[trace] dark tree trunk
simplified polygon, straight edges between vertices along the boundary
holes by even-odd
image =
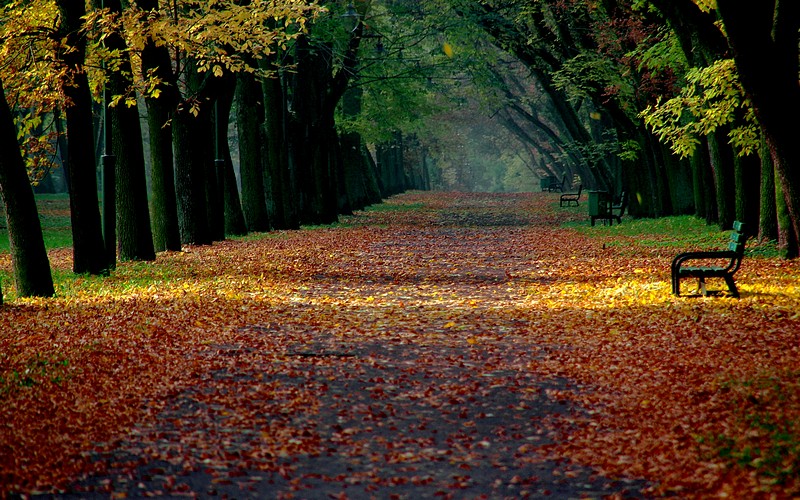
[[[402,152],[403,146],[402,137],[399,132],[394,132],[394,139],[390,142],[378,146],[376,150],[376,160],[381,180],[381,185],[383,189],[382,196],[384,198],[403,192],[406,188],[405,181],[405,176]]]
[[[800,150],[797,146],[797,139],[800,135],[800,122],[796,119],[800,111],[800,84],[798,80],[798,47],[800,24],[800,2],[783,0],[756,2],[744,2],[732,0],[718,0],[717,4],[734,56],[741,83],[751,101],[771,155],[777,177],[785,202],[791,227],[789,249],[791,258],[798,255],[791,253],[800,247]]]
[[[69,151],[66,162],[70,178],[70,202],[73,243],[73,269],[74,273],[106,274],[109,268],[104,248],[99,207],[91,96],[84,62],[86,46],[85,39],[81,33],[83,17],[86,13],[84,0],[57,0],[62,24],[60,32],[71,49],[60,55],[67,69],[62,79],[62,91],[69,104],[65,110]]]
[[[116,223],[118,242],[118,252],[120,260],[154,260],[155,256],[148,204],[144,152],[138,104],[130,105],[122,102],[107,111],[113,131],[112,153],[116,158]],[[132,69],[129,59],[124,58],[118,71],[113,71],[109,76],[109,86],[112,95],[127,95],[133,88]],[[126,43],[120,33],[114,32],[107,37],[105,42],[109,50],[118,50],[125,55]],[[122,13],[122,7],[119,0],[104,0],[104,4],[111,12]]]
[[[0,151],[4,151],[0,156],[0,193],[5,208],[15,284],[18,295],[23,297],[34,296],[48,297],[54,295],[54,290],[50,266],[44,243],[37,207],[25,166],[16,137],[17,133],[11,113],[5,97],[2,81],[0,81]],[[0,290],[0,304],[2,304],[2,294]]]
[[[179,99],[175,78],[172,72],[170,55],[166,46],[157,44],[154,40],[148,39],[142,52],[142,69],[145,76],[150,72],[162,81],[156,88],[161,94],[157,97],[145,96],[150,144],[151,172],[151,220],[154,244],[154,249],[158,251],[181,251],[181,239],[179,227],[175,182],[173,147],[172,116]],[[146,11],[152,11],[158,7],[158,0],[136,0],[137,6]]]
[[[151,98],[146,99],[151,161],[151,208],[154,249],[161,251],[181,251],[181,242],[176,195],[173,147],[173,125],[172,120],[174,108],[163,97],[159,99]]]
[[[307,37],[300,37],[297,42],[297,62],[292,107],[295,117],[292,124],[290,138],[293,165],[298,169],[296,178],[301,196],[301,218],[302,222],[329,224],[338,220],[338,175],[337,168],[342,159],[336,157],[338,141],[335,128],[335,109],[346,90],[351,76],[355,73],[356,55],[364,25],[359,24],[351,35],[341,61],[341,67],[334,68],[332,61],[326,54],[333,52],[332,46],[324,48],[312,47]]]
[[[778,240],[777,206],[776,201],[776,190],[774,172],[774,167],[771,161],[767,147],[762,138],[762,143],[759,155],[761,163],[759,226],[759,239],[763,241]]]
[[[776,200],[778,229],[778,246],[782,251],[785,258],[792,258],[798,254],[798,249],[796,245],[796,240],[793,236],[793,228],[790,215],[788,211],[784,196],[784,191],[781,186],[781,181],[775,172],[775,185],[776,189],[775,196]]]
[[[247,234],[248,230],[244,215],[237,181],[234,170],[228,139],[228,131],[229,119],[234,97],[236,82],[235,78],[231,75],[226,80],[220,90],[215,109],[215,123],[216,129],[215,133],[217,169],[222,169],[221,173],[217,171],[218,180],[223,185],[216,187],[222,190],[224,217],[224,234],[240,236]]]
[[[744,156],[738,156],[734,158],[734,168],[736,189],[735,202],[735,213],[736,219],[747,224],[746,229],[747,233],[752,236],[758,236],[759,232],[760,189],[761,177],[759,156],[755,154]]]
[[[342,185],[349,208],[353,210],[362,210],[368,205],[380,202],[380,191],[378,187],[374,172],[365,153],[362,137],[356,132],[343,133],[340,139],[340,151],[342,161],[341,170]],[[357,116],[361,111],[361,102],[363,91],[361,87],[356,87],[348,90],[343,97],[342,110],[346,116]]]
[[[664,144],[659,144],[660,149],[666,166],[669,179],[671,214],[676,215],[690,214],[694,213],[694,200],[692,166],[690,161],[685,159],[680,159],[667,148]]]
[[[277,229],[296,229],[300,226],[298,213],[296,191],[293,171],[290,164],[290,158],[287,139],[286,103],[281,79],[276,77],[265,79],[262,83],[264,99],[264,125],[262,129],[267,167],[265,173],[268,177],[264,184],[269,186],[269,193],[273,210],[272,219],[273,227]]]
[[[736,217],[734,172],[733,165],[733,152],[725,139],[726,135],[722,129],[718,129],[708,136],[710,158],[714,177],[714,184],[716,197],[718,222],[721,229],[730,229]]]
[[[325,114],[326,85],[330,77],[330,67],[322,52],[312,47],[307,37],[301,37],[298,41],[298,57],[297,72],[295,76],[294,100],[292,104],[294,118],[291,122],[289,139],[293,164],[297,170],[296,180],[300,197],[300,214],[301,224],[322,224],[332,222],[326,213],[327,199],[331,194],[328,186],[336,180],[331,178],[330,166],[328,159],[330,154],[328,140],[325,128],[329,123]]]
[[[211,137],[209,133],[211,114],[208,109],[201,108],[200,115],[196,117],[190,112],[188,103],[183,107],[179,107],[173,116],[173,137],[175,156],[175,180],[177,197],[178,219],[182,243],[199,245],[212,243],[212,235],[208,218],[206,191],[206,177],[209,170],[208,162],[212,163],[213,153],[210,142]]]
[[[262,153],[261,136],[260,132],[265,115],[263,94],[260,83],[251,74],[241,74],[238,78],[235,97],[236,105],[236,117],[239,145],[239,158],[241,185],[241,200],[247,227],[250,231],[265,232],[270,229],[270,223],[267,208],[265,182],[264,161]]]

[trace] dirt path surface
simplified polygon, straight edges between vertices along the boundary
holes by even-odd
[[[771,367],[773,380],[790,380],[799,355],[795,268],[768,276],[741,270],[742,299],[677,299],[669,295],[668,268],[674,249],[642,249],[633,241],[593,239],[561,224],[585,219],[584,208],[558,209],[557,195],[459,195],[415,193],[398,197],[376,210],[344,219],[342,226],[273,234],[261,239],[226,242],[159,257],[158,266],[124,266],[85,297],[34,302],[12,309],[17,336],[4,341],[19,351],[32,351],[48,378],[8,392],[8,404],[0,409],[0,480],[10,492],[60,498],[179,496],[246,498],[647,498],[657,496],[697,498],[768,488],[752,470],[731,468],[703,438],[747,435],[738,412],[756,398],[760,408],[773,408],[768,392],[748,396],[738,383]],[[769,488],[790,498],[792,482]],[[790,398],[782,397],[782,408],[797,408]]]

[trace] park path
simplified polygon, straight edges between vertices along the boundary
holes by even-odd
[[[764,256],[754,241],[737,276],[742,298],[672,296],[668,266],[676,252],[695,243],[709,249],[724,244],[725,235],[679,217],[652,222],[625,220],[621,226],[588,228],[585,206],[560,208],[557,193],[500,194],[406,193],[332,226],[263,234],[160,254],[155,262],[121,262],[109,278],[73,277],[61,280],[56,298],[8,300],[0,313],[0,496],[38,494],[69,498],[172,496],[356,498],[680,497],[685,498],[797,497],[800,485],[796,472],[800,342],[800,270],[795,262]],[[69,275],[71,252],[65,248],[49,252],[52,268]]]
[[[564,395],[593,389],[555,374],[544,374],[535,366],[564,347],[547,341],[537,330],[559,328],[558,311],[542,308],[530,315],[530,285],[553,286],[576,279],[565,271],[575,258],[591,258],[598,245],[559,225],[563,220],[583,218],[583,212],[542,209],[552,196],[534,203],[528,196],[416,196],[405,196],[378,210],[347,219],[343,227],[315,229],[298,241],[291,235],[254,244],[270,247],[269,255],[254,253],[253,259],[281,258],[281,271],[262,279],[283,281],[283,294],[268,297],[243,288],[237,307],[260,310],[261,321],[239,327],[186,353],[184,381],[159,398],[144,401],[145,413],[126,435],[98,446],[89,454],[92,472],[71,484],[60,497],[220,496],[234,498],[557,498],[642,497],[648,483],[631,477],[606,478],[600,471],[551,456],[549,448],[568,438],[577,421],[586,420],[589,410]]]

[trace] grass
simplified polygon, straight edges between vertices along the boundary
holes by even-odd
[[[710,249],[722,249],[727,245],[730,231],[721,231],[717,225],[708,225],[703,220],[690,215],[655,218],[645,218],[639,219],[623,218],[623,223],[610,226],[605,226],[599,223],[593,227],[584,222],[565,224],[584,234],[601,236],[613,239],[606,245],[613,246],[628,245],[631,238],[640,246],[647,248],[665,248],[679,251],[697,248]],[[745,253],[749,256],[780,257],[781,253],[775,242],[759,242],[752,239],[747,242]],[[613,237],[622,237],[614,242]]]
[[[37,205],[45,243],[45,247],[49,250],[60,248],[68,248],[72,246],[72,237],[69,204],[69,198],[67,194],[41,194],[36,196]],[[4,220],[2,220],[2,228],[0,228],[0,254],[9,252],[9,242],[7,228]]]

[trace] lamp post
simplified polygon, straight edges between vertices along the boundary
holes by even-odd
[[[223,141],[227,140],[226,120],[221,117],[221,107],[218,96],[215,102],[214,117],[215,141],[215,148],[214,173],[216,180],[217,195],[216,205],[222,212],[222,235],[223,239],[225,235],[224,221],[225,217],[225,173],[226,161],[224,155],[224,145]]]
[[[357,11],[352,3],[349,3],[346,8],[345,13],[340,16],[345,24],[345,27],[351,32],[355,31],[358,26],[360,22],[360,15]]]
[[[103,89],[103,112],[102,116],[103,122],[104,151],[101,157],[102,179],[103,232],[104,248],[107,261],[108,269],[116,269],[116,221],[115,190],[116,177],[115,173],[116,159],[113,153],[112,143],[113,139],[113,131],[110,121],[109,105],[111,100],[107,79]],[[101,1],[101,9],[103,9],[105,1]],[[106,70],[106,63],[103,61],[103,69]]]

